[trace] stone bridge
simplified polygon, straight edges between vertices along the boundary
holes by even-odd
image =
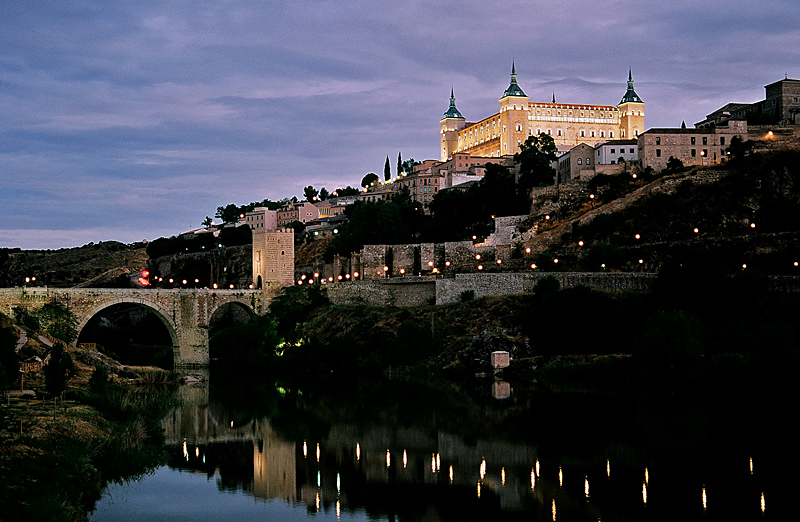
[[[227,306],[239,306],[251,314],[265,314],[270,300],[262,290],[236,289],[110,289],[28,287],[24,288],[0,288],[0,312],[13,317],[13,308],[22,307],[35,310],[50,302],[56,302],[65,306],[75,314],[78,322],[78,336],[92,317],[104,309],[117,304],[128,303],[141,305],[153,311],[166,327],[172,340],[175,368],[205,366],[209,363],[208,328],[214,313]]]

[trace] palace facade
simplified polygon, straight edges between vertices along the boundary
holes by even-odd
[[[620,139],[635,139],[644,129],[644,103],[635,91],[631,71],[629,75],[627,91],[618,105],[576,104],[555,103],[555,95],[550,103],[531,102],[518,84],[515,67],[512,63],[511,82],[500,99],[500,112],[475,123],[468,122],[456,107],[454,93],[451,89],[450,105],[440,122],[441,140],[441,161],[447,161],[457,153],[466,153],[472,156],[499,157],[515,154],[528,136],[543,133],[551,135],[559,148],[566,149],[581,143],[593,144],[599,140]]]

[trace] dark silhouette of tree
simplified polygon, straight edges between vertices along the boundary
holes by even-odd
[[[666,168],[668,171],[677,172],[684,169],[684,163],[680,159],[670,156],[666,164]]]
[[[218,207],[216,212],[215,217],[222,220],[222,222],[226,224],[230,223],[234,223],[238,220],[241,213],[240,208],[236,205],[231,203],[223,207],[222,206]]]
[[[43,367],[46,391],[52,396],[55,397],[61,394],[66,388],[69,381],[75,372],[75,369],[72,358],[68,352],[66,352],[64,345],[60,343],[56,343],[51,350],[49,363]]]
[[[211,217],[208,216],[207,215],[202,223],[202,226],[205,228],[211,228],[213,225],[213,221]]]
[[[19,365],[15,351],[17,341],[17,337],[10,328],[0,329],[0,389],[5,389],[14,383],[19,377]]]
[[[361,186],[365,188],[373,184],[378,181],[379,181],[377,174],[370,172],[363,177],[361,182]],[[387,159],[388,161],[388,156]]]
[[[401,154],[402,153],[398,152],[397,166],[396,175],[398,177],[400,177],[401,173],[402,173],[403,165]]]
[[[319,199],[322,201],[326,200],[330,197],[330,193],[328,191],[325,187],[322,187],[319,192]]]
[[[40,321],[41,329],[58,339],[67,343],[73,342],[77,337],[77,319],[74,313],[59,303],[47,303],[36,313]]]
[[[310,202],[314,201],[316,197],[317,197],[319,193],[313,186],[309,185],[309,186],[304,187],[304,191],[303,191],[305,199]]]
[[[391,175],[390,164],[388,154],[385,161],[384,170],[384,178],[387,182],[391,179]]]
[[[537,136],[533,135],[528,137],[524,143],[520,145],[520,151],[514,155],[514,161],[520,165],[520,175],[519,184],[526,188],[553,185],[555,177],[555,171],[551,165],[556,159],[557,148],[551,135],[542,133]]]
[[[359,194],[360,190],[352,187],[348,185],[347,187],[342,188],[338,188],[334,191],[333,195],[339,197],[354,196]],[[365,184],[361,186],[366,186]],[[362,182],[363,184],[363,179]]]
[[[419,165],[422,163],[413,159],[415,158],[411,158],[402,162],[402,171],[406,173],[407,174],[412,174],[413,172],[414,166]]]

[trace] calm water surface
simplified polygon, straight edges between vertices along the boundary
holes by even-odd
[[[279,388],[255,407],[217,399],[204,387],[182,387],[183,405],[164,419],[169,463],[140,481],[109,487],[90,518],[96,522],[128,520],[146,521],[265,520],[546,520],[550,521],[705,520],[781,520],[795,511],[795,492],[788,465],[797,456],[784,454],[781,436],[773,442],[759,430],[760,418],[737,411],[726,412],[694,402],[655,406],[635,399],[620,406],[618,399],[583,393],[548,393],[513,389],[509,384],[483,381],[464,389],[434,389],[395,383],[348,398],[298,393]]]

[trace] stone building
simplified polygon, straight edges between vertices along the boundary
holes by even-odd
[[[278,226],[277,221],[277,211],[262,207],[257,207],[245,214],[245,223],[253,230],[259,229],[272,230],[276,230]]]
[[[495,158],[516,153],[528,136],[544,133],[551,135],[557,146],[573,146],[583,143],[592,144],[598,140],[632,138],[644,131],[644,103],[635,91],[631,72],[629,71],[628,88],[618,105],[582,104],[556,104],[555,95],[550,103],[532,102],[518,84],[515,66],[512,64],[511,81],[499,101],[500,112],[474,123],[468,122],[456,107],[454,93],[451,89],[450,105],[440,122],[441,161],[446,161],[458,153],[467,153],[473,156]]]
[[[557,177],[558,183],[564,183],[576,179],[580,179],[584,180],[593,177],[595,174],[593,159],[595,155],[593,146],[582,143],[577,145],[558,158]]]
[[[749,124],[800,125],[800,80],[787,78],[783,79],[765,86],[766,95],[764,100],[752,103],[729,103],[708,115],[705,120],[694,124],[698,128],[712,128],[726,125],[729,120],[747,120]]]
[[[260,228],[252,230],[252,259],[253,281],[256,288],[262,288],[268,286],[282,287],[294,284],[294,231],[290,229],[268,230]]]
[[[653,128],[639,135],[637,146],[639,158],[643,166],[650,166],[657,172],[663,170],[671,157],[678,159],[686,166],[706,166],[715,165],[725,161],[728,157],[728,147],[732,138],[739,135],[745,141],[748,137],[747,123],[743,120],[734,120],[730,119],[724,126],[697,128]]]

